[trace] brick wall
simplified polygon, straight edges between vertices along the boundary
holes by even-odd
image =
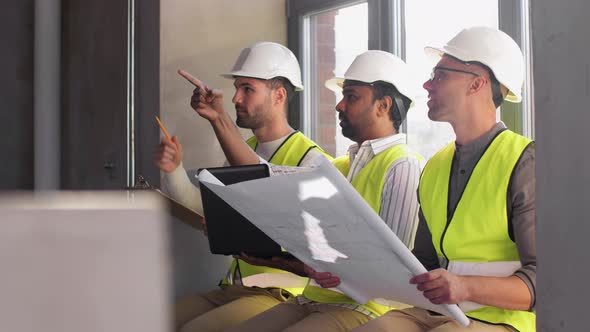
[[[317,48],[314,53],[317,55],[316,66],[319,89],[319,100],[317,100],[318,113],[315,114],[316,118],[317,128],[315,128],[317,135],[317,143],[321,145],[329,154],[334,155],[336,147],[335,145],[336,123],[335,106],[337,102],[333,92],[324,87],[324,82],[334,76],[335,60],[335,40],[334,21],[338,11],[334,10],[316,16],[316,42]]]

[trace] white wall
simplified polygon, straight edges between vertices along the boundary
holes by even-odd
[[[234,92],[233,81],[220,77],[220,74],[228,72],[233,65],[241,49],[258,41],[273,41],[286,44],[285,0],[250,0],[246,1],[230,0],[161,0],[161,109],[162,119],[170,132],[180,136],[185,153],[184,162],[186,169],[220,164],[225,160],[208,122],[197,115],[189,106],[189,100],[193,87],[176,73],[177,69],[182,68],[212,86],[224,90],[226,110],[235,118],[234,109],[231,100]],[[243,131],[244,136],[250,136],[251,132]]]
[[[193,87],[176,73],[179,68],[186,70],[209,85],[223,90],[226,98],[225,103],[226,109],[235,119],[235,114],[231,99],[234,92],[233,81],[219,76],[231,69],[241,49],[258,41],[272,41],[286,44],[285,0],[249,0],[245,1],[231,0],[161,0],[160,83],[160,107],[161,117],[169,132],[180,137],[184,152],[184,165],[187,170],[209,166],[220,166],[225,159],[212,130],[208,122],[197,115],[189,106],[189,102]],[[210,254],[206,238],[199,232],[175,219],[172,228],[174,264],[174,279],[176,296],[213,289],[227,269],[229,258]],[[252,134],[243,130],[243,136],[247,137]]]

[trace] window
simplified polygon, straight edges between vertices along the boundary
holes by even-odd
[[[305,90],[293,107],[302,111],[290,113],[290,122],[336,157],[344,155],[350,142],[342,137],[334,108],[340,97],[324,87],[324,82],[333,76],[343,74],[356,55],[368,49],[379,49],[391,52],[405,60],[414,70],[420,83],[425,82],[437,60],[426,56],[423,49],[427,45],[443,45],[463,28],[480,25],[497,27],[511,35],[521,47],[525,56],[527,72],[522,104],[504,103],[497,117],[505,122],[509,128],[530,138],[534,138],[533,126],[532,93],[530,78],[530,41],[528,28],[529,22],[528,14],[529,0],[482,0],[477,2],[477,10],[469,10],[474,7],[472,0],[437,1],[427,0],[367,0],[363,1],[327,0],[288,0],[289,26],[289,46],[301,60]],[[430,121],[427,116],[426,99],[427,94],[424,90],[401,129],[408,135],[408,143],[427,158],[455,138],[450,124]]]
[[[336,94],[325,87],[323,82],[337,75],[343,75],[356,56],[368,49],[368,21],[367,2],[309,15],[304,17],[304,28],[307,32],[304,37],[304,46],[303,67],[308,69],[303,74],[305,87],[303,109],[303,131],[307,134],[331,155],[337,156],[344,155],[352,142],[341,134],[338,123],[338,115],[334,107],[342,97],[341,93]]]
[[[498,0],[478,0],[478,10],[467,13],[465,9],[473,7],[473,1],[467,0],[443,1],[414,0],[405,2],[405,47],[406,61],[417,75],[419,84],[424,83],[430,76],[431,70],[438,60],[425,54],[424,47],[428,45],[437,46],[442,46],[465,27],[480,25],[498,28]],[[406,130],[409,144],[427,159],[455,138],[453,130],[448,123],[431,121],[427,115],[427,92],[421,88],[422,94],[418,96],[416,104],[408,113]]]

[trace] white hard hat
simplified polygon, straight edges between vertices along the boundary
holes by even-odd
[[[414,102],[416,97],[416,84],[413,80],[414,75],[410,72],[407,64],[402,60],[390,53],[378,50],[369,50],[357,56],[346,71],[343,77],[337,76],[325,82],[325,86],[332,91],[341,92],[345,80],[352,80],[367,83],[372,83],[378,81],[383,81],[392,84],[400,93]]]
[[[524,80],[525,67],[523,54],[515,41],[505,33],[497,29],[488,27],[473,27],[461,31],[443,47],[425,47],[426,53],[434,53],[439,55],[448,54],[464,62],[475,61],[482,63],[490,68],[499,82],[509,90],[505,100],[516,103],[522,100],[521,90]]]
[[[231,78],[238,76],[257,78],[266,80],[278,77],[285,77],[295,87],[295,91],[302,91],[303,87],[301,79],[301,71],[298,61],[295,56],[289,49],[282,45],[272,42],[258,42],[242,50],[232,69],[229,73],[221,75],[224,77]]]

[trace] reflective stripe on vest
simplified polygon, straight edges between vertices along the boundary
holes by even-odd
[[[221,282],[222,285],[230,285],[232,284],[252,287],[253,286],[264,288],[276,287],[284,289],[294,295],[301,294],[308,281],[308,279],[283,270],[262,266],[257,266],[249,264],[241,260],[234,259],[225,278]],[[290,166],[298,166],[311,149],[315,149],[322,153],[327,159],[332,160],[332,157],[327,154],[312,141],[305,136],[300,131],[295,131],[288,137],[283,142],[270,159],[269,162],[277,165]],[[254,150],[256,149],[258,142],[255,136],[247,140],[247,144]]]
[[[490,276],[509,276],[516,270],[520,260],[516,245],[510,238],[506,202],[509,183],[514,168],[525,149],[532,141],[505,129],[495,137],[476,165],[452,216],[448,219],[447,212],[449,180],[455,148],[454,141],[435,154],[428,162],[422,175],[419,186],[419,194],[422,211],[432,236],[433,243],[439,257],[444,257],[449,263],[448,269],[459,274],[470,274]],[[535,315],[527,311],[506,310],[494,307],[485,306],[467,313],[468,317],[497,324],[508,324],[521,331],[535,331]]]
[[[355,176],[351,183],[378,215],[380,211],[381,197],[386,175],[391,165],[399,159],[414,156],[419,159],[423,158],[410,150],[408,146],[404,144],[398,144],[378,154]],[[346,303],[359,305],[354,300],[334,288],[327,289],[320,286],[311,279],[303,293],[305,297],[311,300],[322,303]],[[377,303],[377,301],[370,301],[362,306],[364,308],[379,316],[395,308],[389,306]],[[350,168],[349,157],[341,157],[333,161],[333,165],[345,176],[347,176]]]
[[[512,275],[522,266],[520,261],[512,261],[490,262],[485,263],[473,262],[467,262],[451,261],[448,265],[447,270],[459,275],[471,275],[495,277],[507,277]],[[473,302],[465,301],[458,304],[461,309],[465,312],[467,312],[475,310],[486,306]]]

